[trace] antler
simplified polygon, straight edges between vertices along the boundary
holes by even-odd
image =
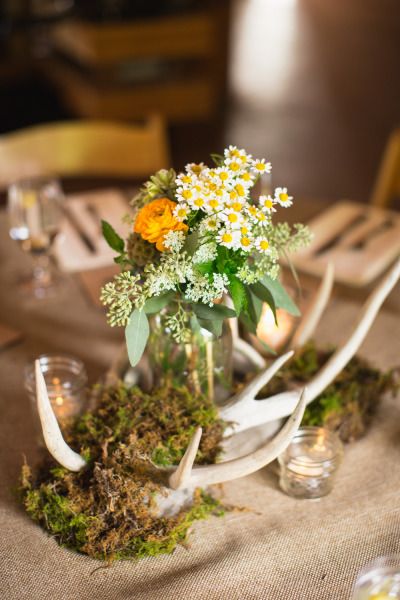
[[[356,353],[364,340],[382,304],[397,282],[400,276],[400,260],[398,260],[383,280],[371,294],[367,300],[362,310],[358,321],[352,333],[345,343],[337,349],[330,359],[308,384],[306,395],[306,404],[310,403],[314,399],[331,383]],[[297,401],[298,391],[291,391],[278,394],[263,400],[254,400],[256,393],[261,389],[262,385],[255,385],[253,399],[246,398],[246,402],[242,401],[245,391],[242,391],[242,398],[236,398],[236,402],[222,408],[221,415],[223,419],[234,423],[233,431],[238,432],[254,426],[284,417],[291,413]]]
[[[169,484],[172,489],[178,489],[188,487],[203,487],[236,479],[250,474],[265,466],[277,458],[288,446],[299,426],[303,416],[306,404],[306,394],[304,389],[299,398],[293,413],[276,436],[258,449],[248,455],[218,464],[193,467],[189,474],[188,452],[191,456],[191,466],[193,464],[201,433],[197,430],[180,464],[169,479]]]
[[[334,280],[334,267],[333,263],[328,263],[320,285],[305,313],[293,337],[291,344],[291,348],[297,348],[302,346],[312,337],[330,298]]]
[[[65,468],[72,471],[80,471],[86,464],[85,460],[68,446],[64,440],[50,402],[48,395],[44,377],[42,373],[39,360],[35,360],[36,391],[38,411],[42,427],[43,435],[46,445],[51,455]]]

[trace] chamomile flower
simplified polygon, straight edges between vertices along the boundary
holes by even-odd
[[[194,185],[195,182],[197,178],[193,174],[187,173],[180,173],[177,177],[175,181],[176,185],[183,188],[185,187]]]
[[[187,173],[198,176],[203,175],[208,169],[208,167],[203,163],[195,164],[197,163],[191,163],[186,165],[185,169],[186,169]]]
[[[259,198],[259,205],[262,211],[268,213],[276,212],[276,208],[274,206],[276,202],[270,195],[261,195]]]
[[[235,146],[231,145],[226,149],[225,148],[224,152],[225,159],[231,159],[240,157],[241,153],[245,152],[243,151],[245,150],[240,150]]]
[[[252,205],[248,205],[246,208],[246,211],[249,217],[252,221],[254,221],[259,211],[259,210],[256,206]]]
[[[233,202],[229,202],[227,205],[228,208],[236,212],[242,212],[243,209],[245,205],[245,203],[243,200],[239,199],[235,199]]]
[[[248,188],[252,186],[254,182],[254,178],[250,172],[249,171],[245,171],[240,174],[239,182],[246,188]]]
[[[270,162],[266,162],[265,159],[257,159],[252,161],[252,169],[255,173],[259,174],[270,173],[272,168],[272,166]]]
[[[240,246],[240,232],[237,230],[224,229],[219,232],[217,237],[217,241],[223,246],[234,249],[238,249]]]
[[[227,167],[219,167],[216,169],[214,169],[215,175],[215,180],[226,185],[232,179],[232,175],[233,175]]]
[[[237,212],[233,210],[228,209],[220,214],[219,217],[226,225],[233,229],[236,229],[241,227],[243,220],[243,218],[240,213]]]
[[[205,210],[206,204],[206,199],[202,196],[197,196],[192,199],[189,203],[195,210]]]
[[[216,212],[221,211],[224,205],[222,198],[217,196],[211,196],[207,201],[204,208],[208,212]]]
[[[269,219],[265,212],[258,210],[254,216],[253,215],[253,220],[257,223],[263,224],[267,224],[269,221]]]
[[[228,159],[225,161],[225,165],[229,168],[230,171],[236,175],[238,174],[242,171],[243,167],[243,166],[242,162],[238,159],[236,158],[232,158],[234,159]]]
[[[215,231],[217,230],[219,226],[219,222],[216,216],[210,216],[202,221],[201,225],[203,226],[204,223],[204,230],[207,231]]]
[[[255,242],[255,246],[260,253],[267,254],[271,252],[271,247],[269,241],[264,237],[260,236],[256,238]]]
[[[292,205],[293,203],[293,197],[288,195],[286,186],[285,188],[283,188],[279,187],[275,189],[275,201],[279,203],[280,205],[284,207],[288,207]]]
[[[236,193],[237,193],[238,197],[243,198],[246,196],[247,192],[247,191],[244,186],[240,183],[236,183],[233,188]]]
[[[176,194],[178,201],[187,202],[191,202],[194,198],[195,194],[192,188],[178,188],[176,192]]]
[[[173,213],[175,217],[178,221],[185,221],[190,211],[188,204],[184,203],[179,203],[175,208]]]
[[[242,235],[240,238],[240,247],[243,251],[247,252],[251,251],[253,246],[252,239],[247,235]]]

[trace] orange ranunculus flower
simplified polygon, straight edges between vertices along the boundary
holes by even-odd
[[[134,231],[140,234],[143,238],[151,243],[155,243],[157,250],[162,252],[166,250],[164,243],[164,237],[170,231],[187,231],[189,226],[177,220],[173,214],[173,210],[176,208],[176,203],[165,197],[156,199],[145,206],[141,209],[137,216],[134,227]]]

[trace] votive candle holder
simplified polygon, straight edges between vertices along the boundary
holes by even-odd
[[[400,554],[394,554],[392,555],[384,556],[377,558],[365,566],[360,572],[355,583],[353,591],[352,600],[393,600],[400,599]]]
[[[60,423],[78,415],[86,408],[86,396],[87,376],[85,367],[82,361],[76,358],[68,356],[43,355],[38,358],[43,375],[45,380],[49,398],[56,417]],[[35,373],[35,366],[33,362],[27,366],[25,372],[25,387],[31,400],[34,412],[37,416],[36,382]]]
[[[280,466],[280,487],[284,492],[293,497],[301,499],[313,499],[325,496],[332,490],[336,473],[343,456],[343,445],[337,434],[323,427],[302,427],[297,431],[290,444],[282,455],[278,459]]]

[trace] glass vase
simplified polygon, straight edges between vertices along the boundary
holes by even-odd
[[[170,312],[166,309],[151,318],[150,325],[150,334],[147,346],[147,354],[153,378],[153,382],[158,386],[169,382],[175,385],[185,385],[193,394],[205,396],[216,404],[221,405],[228,399],[231,393],[232,385],[233,351],[231,330],[228,322],[224,321],[222,327],[222,334],[218,337],[197,324],[193,326],[189,325],[185,342],[177,342],[174,338],[168,319]]]

